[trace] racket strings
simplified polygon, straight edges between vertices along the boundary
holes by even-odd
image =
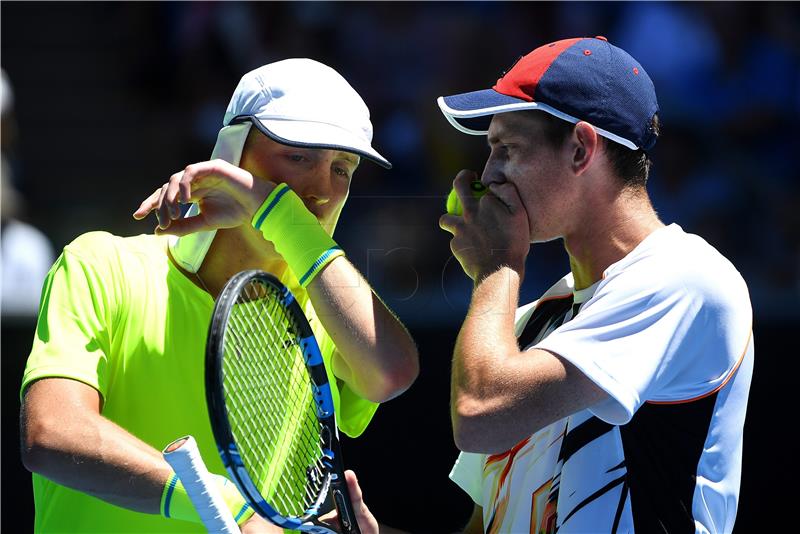
[[[300,517],[317,505],[327,481],[327,470],[323,462],[323,438],[320,424],[316,416],[314,402],[302,350],[297,344],[293,325],[283,308],[280,295],[270,293],[265,285],[255,281],[245,286],[231,312],[224,339],[223,381],[229,420],[243,462],[262,496],[282,515]]]

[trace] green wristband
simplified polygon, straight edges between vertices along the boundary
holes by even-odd
[[[202,522],[198,514],[177,474],[173,473],[167,482],[162,493],[160,510],[163,517],[198,523]],[[211,474],[216,486],[236,522],[240,525],[252,516],[254,511],[241,495],[235,485],[224,476]]]
[[[280,184],[272,192],[253,216],[252,225],[261,232],[265,239],[273,243],[277,252],[283,257],[298,279],[302,287],[306,287],[322,269],[336,257],[344,255],[344,251],[338,245],[325,231],[317,219],[305,206],[300,198],[285,184]]]

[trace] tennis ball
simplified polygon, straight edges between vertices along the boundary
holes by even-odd
[[[461,204],[456,193],[455,189],[451,189],[447,199],[446,206],[447,213],[454,215],[462,215],[463,212]],[[479,199],[489,190],[479,181],[473,181],[470,186],[473,197]]]

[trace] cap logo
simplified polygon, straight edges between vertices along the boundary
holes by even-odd
[[[584,53],[585,56],[588,56],[592,54],[591,50],[587,49],[585,49],[583,53]]]
[[[640,74],[639,73],[639,69],[636,67],[633,68],[633,73],[636,75]]]

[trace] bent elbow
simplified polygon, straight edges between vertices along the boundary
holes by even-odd
[[[406,354],[404,358],[402,359],[403,363],[397,366],[391,374],[389,387],[387,392],[387,400],[395,397],[403,393],[408,390],[418,377],[420,372],[418,354],[415,347],[413,350]]]
[[[372,402],[383,403],[393,399],[408,390],[416,379],[419,370],[411,372],[398,372],[385,374],[381,379],[373,381],[369,390],[365,392],[365,397]]]
[[[48,459],[54,450],[50,445],[52,433],[51,427],[55,422],[40,421],[30,422],[22,425],[21,431],[20,448],[20,455],[23,466],[29,471],[33,473],[41,473],[45,468]]]
[[[464,452],[482,453],[485,444],[482,436],[484,419],[478,405],[474,401],[462,399],[455,402],[451,415],[454,441],[458,449]]]
[[[21,460],[24,467],[31,473],[40,473],[42,470],[45,463],[45,459],[47,455],[44,448],[36,446],[29,446],[23,445],[21,448]]]
[[[461,419],[453,422],[453,434],[455,445],[460,451],[472,453],[489,454],[496,454],[504,452],[510,449],[514,444],[505,439],[502,435],[498,435],[487,429],[486,425],[481,421]]]
[[[495,454],[504,452],[510,449],[516,442],[513,437],[503,430],[498,423],[497,416],[489,411],[489,407],[475,400],[462,399],[456,402],[451,415],[454,441],[458,449],[464,452],[487,454]]]
[[[390,368],[382,371],[380,378],[374,381],[371,385],[368,395],[369,400],[380,403],[388,401],[400,395],[409,389],[419,375],[419,362],[416,347],[411,352],[398,356],[395,360],[397,363]]]

